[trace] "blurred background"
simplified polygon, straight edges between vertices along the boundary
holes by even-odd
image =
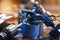
[[[18,23],[17,18],[18,20],[18,15],[19,9],[22,7],[19,5],[24,4],[31,4],[30,0],[26,1],[28,0],[0,0],[0,14],[6,14],[8,17],[9,15],[14,16],[10,19],[5,21],[6,22],[12,22],[16,24]],[[35,0],[38,1],[39,5],[42,5],[46,10],[51,12],[51,14],[56,15],[54,16],[60,15],[60,0]],[[42,35],[46,35],[44,36],[48,35],[48,34],[50,30],[46,30],[46,28],[43,33],[45,33]],[[57,24],[60,23],[59,21],[54,22]],[[32,0],[32,1],[33,1],[34,0]]]
[[[20,0],[0,0],[0,13],[6,13],[8,16],[8,14],[12,14],[12,12],[17,11],[19,4],[25,3]],[[56,14],[59,15],[60,11],[60,0],[35,0],[38,1],[40,5],[44,5],[42,6],[47,10],[52,12],[52,14]],[[27,0],[24,2],[27,3]]]

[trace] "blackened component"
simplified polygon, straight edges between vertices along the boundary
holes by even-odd
[[[43,12],[41,7],[37,5],[38,4],[34,2],[32,5],[35,7],[36,7],[34,12],[37,13],[42,13]]]
[[[58,30],[59,28],[60,30],[60,24],[58,24],[54,29],[53,27],[53,31],[52,29],[50,33],[49,32],[50,37],[50,40],[55,40],[53,39],[58,40],[59,40],[60,31],[59,33]]]
[[[50,17],[49,16],[47,13],[42,13],[41,15],[42,21],[47,25],[45,26],[50,26],[55,27],[54,22],[53,24],[53,19]]]
[[[0,23],[0,31],[1,31],[7,26],[11,24],[7,23],[4,23],[4,21],[1,25]],[[3,27],[3,25],[4,25],[4,26]]]
[[[7,36],[6,33],[2,32],[0,34],[0,40],[7,40]]]
[[[11,37],[9,33],[10,32],[0,32],[0,40],[14,40],[14,37]]]
[[[50,15],[44,12],[43,12],[42,8],[35,3],[33,3],[33,6],[37,8],[35,8],[35,13],[39,13],[41,16],[41,20],[47,25],[45,26],[50,26],[55,27],[55,23],[54,25],[53,20],[50,16],[49,18]]]
[[[3,29],[1,34],[1,32],[0,31],[0,36],[1,38],[0,39],[3,40],[14,40],[14,36],[18,33],[18,28],[17,30],[18,26],[17,27],[13,24],[10,24],[10,25]]]

